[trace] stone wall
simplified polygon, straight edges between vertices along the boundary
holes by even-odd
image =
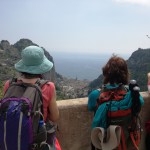
[[[93,116],[93,113],[88,112],[87,105],[87,98],[83,98],[79,99],[74,99],[58,101],[57,102],[60,112],[60,118],[58,122],[58,129],[57,136],[61,145],[62,149],[63,150],[90,150],[90,138],[91,124]],[[142,134],[142,138],[140,146],[140,150],[145,150],[144,145],[145,134],[144,125],[146,120],[150,119],[150,95],[146,92],[142,92],[141,94],[143,97],[145,102],[140,115],[141,115],[142,127],[143,129]]]

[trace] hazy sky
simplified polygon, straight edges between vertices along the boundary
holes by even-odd
[[[150,35],[150,0],[0,0],[0,40],[8,40],[12,44],[13,44],[22,38],[27,38],[31,40],[35,43],[46,48],[51,51],[60,51],[87,52],[114,53],[118,54],[123,53],[131,53],[139,48],[150,48],[150,39],[146,35]]]

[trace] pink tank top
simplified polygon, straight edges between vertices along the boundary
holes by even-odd
[[[50,102],[52,99],[55,88],[55,87],[54,83],[50,82],[47,82],[42,88],[42,92],[43,102],[43,106],[44,118],[45,122],[47,118],[48,120],[49,111],[48,107],[49,107]],[[9,80],[7,81],[6,82],[4,86],[4,93],[5,93],[9,86]]]

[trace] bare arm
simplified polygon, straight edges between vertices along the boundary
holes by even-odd
[[[56,122],[58,120],[59,116],[59,112],[56,101],[56,92],[54,88],[54,92],[51,100],[50,101],[49,106],[49,110],[50,114],[49,115],[49,119],[54,122]]]

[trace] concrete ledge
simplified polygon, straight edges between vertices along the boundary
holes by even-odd
[[[93,113],[88,112],[87,105],[88,98],[82,98],[80,99],[74,99],[58,101],[57,102],[59,108],[60,114],[60,118],[58,122],[58,127],[59,131],[57,132],[57,136],[61,145],[62,149],[63,150],[90,150],[90,140],[91,124],[93,116]],[[145,132],[144,125],[147,120],[150,119],[150,95],[146,92],[141,92],[141,94],[143,97],[145,102],[141,112],[140,114],[141,116],[142,128],[143,128],[141,144],[140,145],[140,150],[145,150],[144,145],[145,136]]]

